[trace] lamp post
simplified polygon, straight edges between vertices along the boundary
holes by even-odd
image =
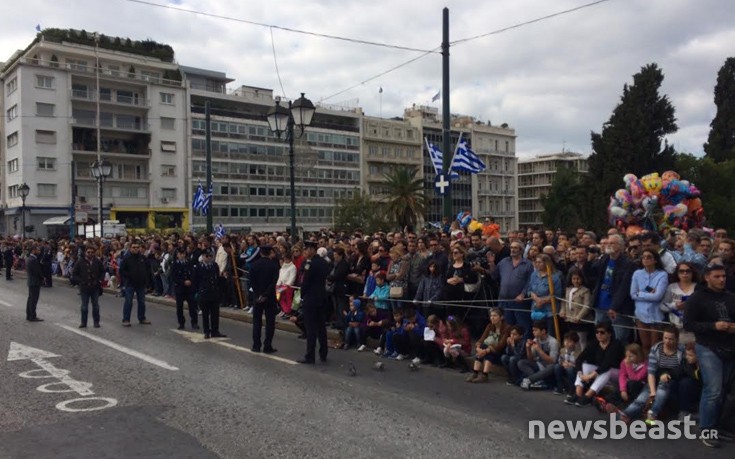
[[[282,132],[285,132],[289,147],[290,183],[291,233],[292,242],[296,242],[296,211],[295,188],[294,143],[294,128],[298,127],[300,131],[298,135],[299,139],[303,135],[305,126],[310,125],[315,111],[315,105],[301,93],[301,97],[294,102],[288,101],[288,109],[280,105],[281,100],[278,96],[275,102],[275,106],[268,111],[267,120],[270,128],[280,140]]]
[[[112,167],[111,163],[108,160],[104,159],[100,161],[94,161],[91,165],[91,171],[98,183],[98,222],[100,229],[100,237],[102,236],[103,228],[103,184],[106,178],[111,175]]]
[[[29,195],[30,189],[29,185],[23,182],[18,189],[22,202],[21,214],[22,232],[22,240],[24,240],[26,236],[25,213],[25,205],[27,196]]]

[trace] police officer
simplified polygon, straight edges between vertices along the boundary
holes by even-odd
[[[202,251],[202,262],[197,265],[195,277],[195,284],[200,308],[202,312],[203,331],[205,340],[211,337],[227,337],[219,332],[219,325],[220,275],[218,266],[214,262],[214,255],[212,250],[207,249]]]
[[[34,243],[29,246],[29,255],[26,261],[27,279],[27,284],[29,293],[26,308],[26,320],[33,322],[40,322],[44,320],[37,317],[36,309],[40,294],[40,290],[43,280],[42,270],[39,259],[40,251],[40,247]]]
[[[8,242],[5,246],[3,253],[3,257],[6,270],[6,280],[13,280],[12,276],[12,272],[14,257],[14,250],[12,242]]]
[[[85,249],[85,257],[81,257],[74,265],[71,276],[79,287],[81,299],[81,319],[79,328],[86,328],[88,320],[88,311],[89,303],[91,300],[94,328],[100,328],[100,319],[99,298],[101,291],[101,282],[104,278],[104,268],[100,259],[95,256],[95,248],[90,245]]]
[[[187,303],[192,330],[199,330],[198,321],[197,307],[193,300],[193,290],[192,286],[193,272],[193,264],[187,258],[187,254],[186,250],[183,246],[177,249],[177,258],[173,263],[171,267],[171,279],[174,284],[174,288],[176,304],[176,313],[179,326],[178,329],[182,331],[185,327],[185,320],[183,310],[185,300]]]
[[[302,308],[307,337],[307,348],[305,357],[297,362],[304,364],[315,364],[315,357],[316,341],[319,340],[319,352],[321,361],[326,362],[328,349],[327,344],[326,323],[327,296],[325,288],[325,283],[328,273],[328,264],[323,258],[317,255],[317,243],[312,241],[304,241],[304,251],[305,261],[302,268],[302,281],[301,290]]]
[[[277,303],[275,289],[278,280],[280,268],[279,264],[274,257],[274,252],[271,246],[264,245],[260,247],[261,257],[252,263],[250,281],[253,292],[254,302],[252,306],[253,322],[253,341],[252,352],[261,352],[261,339],[262,317],[264,312],[266,317],[265,338],[263,342],[263,352],[270,354],[277,352],[272,343],[275,330],[275,318],[277,311]]]

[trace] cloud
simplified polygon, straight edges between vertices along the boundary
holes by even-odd
[[[451,110],[515,128],[518,136],[517,151],[520,156],[558,151],[563,147],[589,154],[589,131],[598,131],[619,102],[622,88],[643,65],[656,61],[666,76],[660,93],[667,95],[676,108],[679,131],[669,139],[679,149],[701,155],[714,109],[712,95],[718,69],[731,54],[735,35],[735,10],[729,0],[647,0],[614,0],[505,32],[451,46]],[[420,55],[416,52],[364,45],[278,30],[265,28],[238,21],[199,15],[122,0],[77,0],[71,4],[42,0],[28,0],[11,15],[0,15],[0,60],[6,59],[17,49],[23,49],[35,36],[34,26],[76,28],[135,39],[149,38],[173,46],[181,64],[226,72],[236,83],[271,88],[278,94],[282,93],[274,62],[274,46],[284,90],[292,98],[303,92],[314,101],[333,96],[324,102],[358,104],[370,115],[400,116],[411,103],[427,104],[442,84],[440,54],[432,54],[364,84],[365,80]],[[493,2],[469,2],[458,0],[425,0],[421,2],[386,0],[333,0],[261,2],[224,2],[212,0],[171,0],[165,5],[243,20],[422,49],[432,49],[440,46],[442,9],[446,4],[450,11],[450,40],[454,40],[486,33],[584,4],[587,0],[497,0]]]

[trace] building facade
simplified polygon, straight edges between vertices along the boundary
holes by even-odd
[[[587,173],[587,160],[582,154],[570,152],[561,152],[518,160],[518,194],[520,227],[538,226],[542,224],[541,218],[543,211],[542,198],[549,193],[557,171],[563,168],[569,168],[581,173]]]
[[[45,238],[55,230],[42,224],[50,218],[71,215],[72,207],[96,220],[98,209],[98,186],[89,166],[97,159],[107,159],[113,170],[103,186],[103,219],[113,217],[133,228],[148,228],[152,220],[160,228],[186,228],[188,216],[185,190],[186,160],[186,94],[171,52],[169,61],[147,54],[139,54],[133,46],[126,47],[120,39],[89,37],[81,31],[42,31],[25,51],[17,53],[4,65],[0,76],[3,86],[2,108],[5,115],[2,127],[4,144],[2,177],[3,233],[21,234],[18,216],[23,209],[18,187],[25,182],[31,188],[25,204],[25,225],[34,227],[26,235]],[[76,201],[72,197],[72,183],[76,183]]]

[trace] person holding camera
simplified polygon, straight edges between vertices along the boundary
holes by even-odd
[[[254,261],[251,268],[250,283],[253,290],[254,303],[252,307],[253,319],[253,339],[252,352],[261,352],[261,335],[263,315],[265,313],[266,320],[265,333],[265,338],[262,343],[264,353],[271,354],[277,351],[272,345],[275,328],[275,319],[277,311],[276,286],[279,276],[280,266],[274,257],[274,253],[271,246],[265,245],[260,247],[261,257]]]

